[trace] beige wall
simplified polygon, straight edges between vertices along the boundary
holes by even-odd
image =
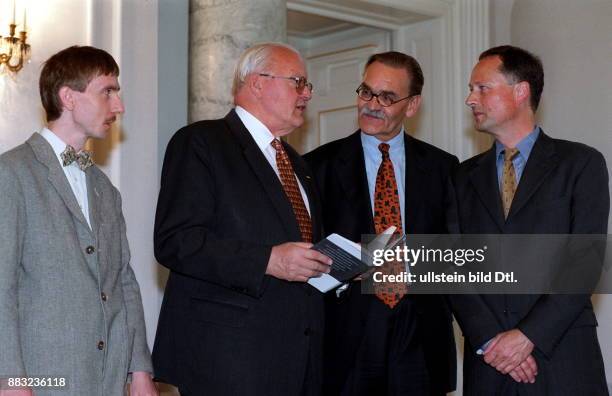
[[[38,78],[42,62],[54,53],[69,45],[86,43],[88,39],[87,16],[87,2],[83,1],[63,0],[49,0],[44,2],[37,2],[36,7],[28,7],[29,41],[32,45],[32,55],[31,62],[24,67],[17,75],[8,75],[0,76],[0,153],[23,142],[34,132],[40,129],[43,124],[44,116],[38,93]],[[10,2],[2,0],[0,6],[0,23],[0,35],[6,35],[8,28],[7,13],[3,13]],[[62,24],[62,29],[57,28],[58,24]]]
[[[490,40],[491,46],[507,44],[511,43],[511,26],[512,20],[511,16],[515,0],[490,0]]]

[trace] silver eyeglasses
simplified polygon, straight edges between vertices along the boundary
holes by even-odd
[[[298,94],[302,94],[305,88],[307,88],[311,94],[313,91],[313,85],[304,77],[293,77],[277,76],[265,73],[259,73],[260,76],[276,79],[282,79],[291,80],[295,82],[296,86],[296,90]]]

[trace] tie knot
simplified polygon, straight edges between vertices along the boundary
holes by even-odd
[[[284,149],[281,142],[279,140],[275,138],[271,143],[272,146],[277,152],[284,151]]]
[[[390,148],[389,144],[385,143],[380,143],[378,147],[382,154],[383,159],[388,158],[389,156],[389,148]]]
[[[516,148],[506,148],[504,152],[504,157],[505,161],[509,161],[513,160],[519,153],[519,150]]]

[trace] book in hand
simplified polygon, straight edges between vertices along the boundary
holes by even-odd
[[[322,292],[326,292],[362,274],[370,269],[372,261],[370,252],[379,249],[390,248],[399,243],[402,238],[399,234],[395,234],[396,227],[393,225],[377,236],[364,250],[360,245],[337,234],[331,234],[325,239],[316,244],[311,248],[324,254],[333,260],[330,273],[308,279],[308,283]]]

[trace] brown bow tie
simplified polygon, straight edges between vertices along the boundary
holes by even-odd
[[[93,161],[91,157],[93,154],[89,151],[82,150],[77,153],[73,147],[69,145],[67,145],[64,151],[60,155],[64,167],[68,166],[74,162],[76,162],[80,169],[84,171],[88,168],[93,165]]]

